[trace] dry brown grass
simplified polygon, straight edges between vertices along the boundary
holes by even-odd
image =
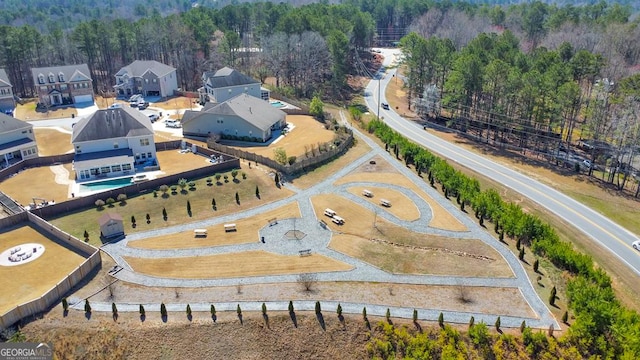
[[[133,241],[129,242],[128,246],[136,248],[153,249],[171,249],[194,248],[236,244],[255,242],[259,241],[258,231],[263,227],[267,225],[269,219],[277,218],[282,219],[296,217],[300,217],[300,213],[297,201],[286,205],[274,210],[250,218],[234,221],[230,221],[236,224],[238,231],[234,232],[225,232],[222,224],[215,227],[209,227],[207,237],[198,237],[197,239],[191,231],[177,233],[169,235]]]
[[[358,159],[372,150],[366,143],[355,140],[355,145],[354,145],[343,155],[329,162],[303,174],[292,179],[289,179],[295,186],[301,189],[306,189],[314,185],[343,168],[347,165]]]
[[[346,271],[352,269],[350,265],[338,261],[318,254],[302,257],[296,255],[290,256],[275,254],[263,251],[246,251],[248,252],[192,257],[150,259],[123,257],[132,267],[134,271],[148,275],[171,278],[206,279],[289,274],[317,272]]]
[[[152,192],[129,198],[124,206],[117,205],[112,209],[106,208],[106,211],[115,211],[121,215],[125,222],[125,231],[129,233],[182,224],[213,217],[239,212],[290,196],[292,192],[285,188],[279,189],[275,187],[273,179],[260,168],[251,167],[252,169],[244,168],[240,171],[246,173],[247,178],[243,180],[240,172],[237,184],[231,180],[230,172],[224,173],[230,177],[226,184],[221,177],[219,186],[215,184],[214,174],[210,174],[214,184],[208,187],[204,179],[195,180],[196,190],[183,193],[178,190],[177,194],[164,197],[159,191],[156,198]],[[100,245],[97,220],[103,212],[93,207],[70,214],[64,214],[61,218],[49,219],[53,224],[77,237],[82,237],[85,228],[90,235],[90,243]],[[192,217],[188,216],[186,209],[187,200],[192,206]],[[178,159],[186,159],[190,156],[198,156],[191,154],[177,154]],[[163,207],[167,210],[168,218],[165,222],[161,216]],[[131,216],[135,216],[137,220],[135,229],[131,225]],[[184,160],[171,164],[175,167],[184,166]],[[145,218],[147,213],[151,216],[151,224],[146,224]],[[256,186],[260,191],[261,199],[256,198],[255,193]],[[235,200],[235,192],[239,193],[240,200],[239,206]],[[217,208],[213,211],[211,203],[215,197]],[[172,169],[165,169],[161,159],[161,165],[166,172]]]
[[[160,151],[156,153],[157,155],[158,162],[161,168],[161,171],[168,175],[180,173],[189,170],[205,167],[211,165],[207,158],[203,156],[191,153],[182,153],[178,150],[168,150],[166,151]]]
[[[345,176],[336,181],[336,185],[347,184],[351,182],[358,182],[365,181],[381,183],[393,184],[404,187],[413,191],[425,201],[429,204],[433,213],[433,217],[428,226],[436,228],[453,231],[467,231],[468,229],[450,213],[446,210],[436,201],[427,194],[418,186],[407,178],[395,171],[395,169],[380,157],[375,157],[376,164],[374,165],[368,163],[361,166],[352,173]],[[425,184],[422,186],[429,186]]]
[[[351,187],[346,190],[349,192],[360,197],[369,202],[392,214],[401,220],[410,221],[418,220],[420,217],[420,212],[412,200],[402,193],[392,189],[370,186],[367,187]],[[390,202],[393,205],[390,207],[383,207],[380,203],[380,199],[384,199]],[[374,197],[368,197],[361,195],[364,189],[370,190]]]
[[[335,135],[333,131],[325,129],[324,124],[317,121],[311,116],[301,115],[287,115],[286,119],[288,123],[295,125],[295,128],[283,138],[278,141],[267,146],[234,146],[237,148],[269,158],[274,159],[274,150],[278,148],[283,148],[286,152],[288,156],[295,156],[302,160],[305,155],[305,145],[309,152],[313,146],[317,148],[319,143],[322,144],[331,141]]]
[[[50,109],[48,112],[42,111],[36,111],[36,107],[37,101],[28,102],[23,105],[18,104],[14,112],[14,116],[19,119],[27,121],[46,120],[51,119],[62,118],[66,118],[74,116],[77,116],[77,110],[73,106],[67,107],[58,107]]]
[[[10,267],[0,266],[0,315],[4,313],[15,306],[40,297],[54,286],[84,261],[83,257],[55,242],[31,226],[25,225],[17,227],[5,229],[0,233],[0,252],[20,244],[32,242],[42,244],[45,248],[45,252],[38,258],[28,263]]]
[[[182,96],[172,97],[164,101],[152,103],[150,106],[160,108],[164,110],[191,109],[195,109],[198,99],[196,98],[189,98]]]
[[[359,236],[342,234],[333,236],[329,247],[352,257],[360,259],[392,273],[411,274],[424,274],[450,276],[492,277],[513,277],[513,272],[498,252],[479,240],[457,240],[425,236],[422,242],[407,246],[396,246],[386,243],[382,243]],[[374,238],[381,238],[385,237],[378,234]],[[485,256],[491,259],[479,258],[479,256]]]
[[[33,128],[38,146],[38,151],[40,156],[61,155],[73,151],[73,146],[71,143],[71,134],[59,131],[60,130],[49,128]]]
[[[4,192],[23,205],[27,205],[32,202],[32,199],[36,197],[59,202],[67,200],[69,188],[68,185],[60,185],[55,182],[55,176],[48,165],[43,167],[30,168],[23,171],[12,177],[8,178],[2,182],[2,191]]]
[[[404,117],[409,118],[416,118],[417,114],[412,110],[408,109],[407,93],[403,87],[404,85],[403,81],[396,75],[393,80],[389,82],[385,92],[385,96],[389,104],[396,112]],[[398,72],[402,74],[402,69],[399,69]]]

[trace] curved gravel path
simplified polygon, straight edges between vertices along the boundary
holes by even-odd
[[[119,242],[103,245],[102,249],[112,257],[122,269],[113,276],[123,281],[153,287],[203,287],[286,282],[296,282],[299,275],[279,275],[216,279],[180,279],[155,277],[134,272],[122,256],[145,258],[188,257],[229,253],[253,250],[262,250],[284,255],[297,255],[300,250],[309,250],[351,265],[353,270],[317,273],[317,281],[363,281],[413,284],[518,288],[536,315],[531,318],[500,316],[504,327],[517,327],[524,319],[529,326],[545,329],[552,325],[559,330],[558,323],[535,291],[521,263],[511,251],[471,219],[450,201],[444,200],[438,192],[367,137],[354,128],[354,133],[371,147],[371,151],[309,189],[301,190],[286,182],[284,186],[295,192],[293,196],[238,213],[175,226],[132,234]],[[381,218],[415,232],[443,236],[453,239],[479,239],[494,248],[510,266],[515,277],[500,278],[391,274],[372,265],[327,248],[333,232],[321,226],[310,200],[312,196],[331,193],[338,194],[378,214]],[[298,203],[302,217],[295,219],[279,219],[277,224],[262,228],[253,243],[175,250],[158,250],[131,248],[126,245],[129,241],[164,235],[232,222],[278,208],[292,202]],[[382,157],[398,171],[412,181],[467,227],[468,231],[451,231],[429,227],[428,222],[433,213],[428,203],[409,189],[397,185],[367,182],[354,182],[337,186],[333,183],[376,156]],[[350,186],[375,186],[399,191],[413,200],[420,212],[420,219],[416,221],[402,220],[362,198],[348,192]],[[499,314],[486,314],[444,311],[445,319],[450,322],[467,323],[471,315],[477,320],[492,324]],[[388,306],[342,302],[344,313],[360,313],[365,305],[370,315],[384,316]],[[234,310],[238,303],[247,311],[260,311],[262,302],[229,302],[215,304],[220,311]],[[439,317],[440,310],[418,308],[419,319],[434,321]],[[413,308],[389,307],[393,317],[412,318]],[[287,239],[285,234],[294,228],[306,235],[302,239],[294,241]],[[314,301],[295,302],[296,310],[314,310]],[[270,310],[286,310],[289,302],[266,302]],[[111,303],[92,303],[93,309],[111,311]],[[138,311],[138,304],[119,305],[119,311]],[[193,311],[208,311],[210,304],[190,304]],[[168,311],[183,311],[187,304],[167,304]],[[322,302],[323,309],[334,311],[338,303]],[[260,237],[264,237],[265,243],[260,242]],[[152,307],[160,304],[146,304]],[[342,122],[346,122],[342,113]]]

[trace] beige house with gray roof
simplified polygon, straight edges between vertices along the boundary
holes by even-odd
[[[158,165],[152,125],[148,117],[136,109],[125,107],[100,110],[76,123],[73,128],[71,141],[74,147],[75,154],[73,167],[76,173],[76,180],[85,181],[100,178],[134,175],[137,169],[141,170],[145,167]]]
[[[201,111],[186,111],[182,119],[183,136],[200,137],[219,136],[224,139],[259,142],[267,142],[272,136],[273,131],[283,129],[286,125],[286,113],[274,107],[268,102],[244,93],[222,103],[210,106]]]

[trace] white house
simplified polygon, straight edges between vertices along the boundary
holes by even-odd
[[[268,90],[262,89],[260,82],[233,69],[225,67],[215,72],[205,72],[202,77],[204,86],[199,89],[201,102],[207,102],[222,103],[241,94],[247,94],[254,97],[269,101],[269,94]]]
[[[75,149],[74,166],[77,180],[85,180],[108,177],[131,175],[147,166],[157,166],[156,150],[154,140],[154,135],[150,119],[137,109],[125,107],[97,111],[92,115],[82,119],[75,124],[73,128],[71,141]]]
[[[122,68],[115,74],[116,84],[114,87],[119,96],[129,96],[135,94],[141,94],[144,96],[158,96],[163,98],[173,96],[178,87],[177,76],[176,69],[172,67],[156,61],[147,61],[137,60],[132,63]]]
[[[17,119],[0,112],[0,168],[6,167],[22,159],[26,159],[33,158],[38,156],[38,151],[32,124],[25,122]]]
[[[182,119],[183,136],[204,137],[215,135],[225,139],[231,139],[244,141],[265,142],[272,137],[272,131],[281,129],[286,126],[286,113],[274,107],[268,102],[244,93],[222,103],[209,106],[201,111],[186,111]]]

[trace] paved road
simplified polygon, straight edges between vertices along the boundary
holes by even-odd
[[[635,251],[630,244],[634,241],[639,240],[637,236],[594,210],[552,188],[516,171],[439,138],[425,131],[419,125],[404,119],[394,111],[380,108],[380,115],[389,126],[413,141],[453,161],[476,171],[506,186],[536,202],[580,230],[586,235],[618,257],[621,262],[640,275],[640,252]],[[381,81],[371,80],[366,89],[366,103],[373,113],[378,113],[378,98],[382,102],[386,102],[384,91],[389,82],[393,80],[397,70],[392,67],[398,54],[399,49],[381,49],[385,58],[383,65]]]

